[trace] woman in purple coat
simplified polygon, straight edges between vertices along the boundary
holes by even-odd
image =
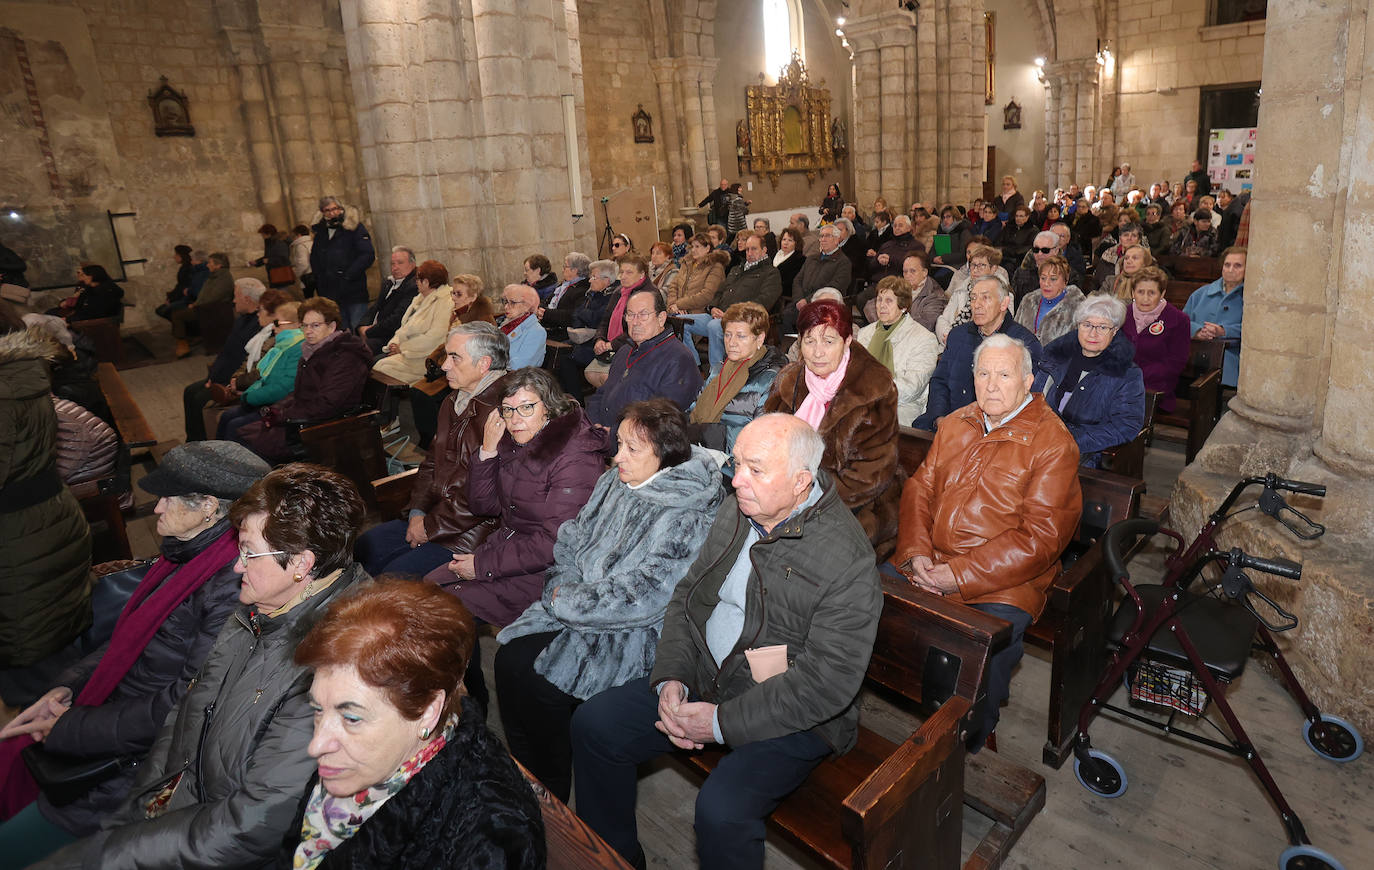
[[[553,563],[553,549],[560,525],[576,516],[589,499],[597,481],[606,468],[606,431],[592,425],[579,405],[563,393],[553,376],[538,367],[524,367],[507,376],[500,405],[486,419],[481,448],[470,461],[468,476],[468,505],[473,514],[499,517],[499,526],[470,554],[458,554],[437,572],[453,572],[461,581],[451,588],[478,619],[500,627],[511,623],[543,595],[545,572]],[[477,663],[468,665],[468,692],[485,707],[488,700]]]
[[[1173,411],[1176,403],[1175,391],[1178,379],[1188,361],[1190,351],[1191,327],[1189,317],[1163,299],[1168,279],[1159,267],[1147,266],[1137,272],[1132,281],[1132,300],[1121,332],[1135,347],[1135,362],[1142,372],[1145,390],[1161,392],[1158,409],[1165,412]]]

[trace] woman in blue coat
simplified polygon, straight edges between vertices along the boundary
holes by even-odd
[[[1101,467],[1100,450],[1131,442],[1139,433],[1144,423],[1145,392],[1141,370],[1134,362],[1134,346],[1120,331],[1125,315],[1125,305],[1117,299],[1095,294],[1080,304],[1075,316],[1076,329],[1046,345],[1040,367],[1048,379],[1043,390],[1044,397],[1064,421],[1080,450],[1082,465]]]

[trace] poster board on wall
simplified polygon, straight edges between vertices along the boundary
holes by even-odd
[[[647,257],[649,246],[660,239],[656,203],[656,187],[641,190],[631,189],[613,195],[605,206],[606,214],[614,233],[622,233],[630,237],[634,249]]]
[[[1207,169],[1213,190],[1224,188],[1236,194],[1253,189],[1257,135],[1257,127],[1240,128],[1212,128],[1209,133],[1207,156]]]

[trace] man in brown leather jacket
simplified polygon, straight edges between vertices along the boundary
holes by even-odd
[[[1040,394],[1030,392],[1033,381],[1031,354],[1020,341],[1004,334],[986,338],[974,353],[975,402],[944,417],[924,462],[903,487],[897,548],[892,562],[912,584],[1008,620],[1013,625],[1013,641],[990,662],[987,696],[969,740],[970,751],[977,751],[996,727],[1001,702],[1008,697],[1011,672],[1023,654],[1023,632],[1045,607],[1047,592],[1060,568],[1058,560],[1078,524],[1083,504],[1078,477],[1079,452],[1070,433]]]
[[[395,520],[378,525],[359,538],[355,555],[371,576],[389,572],[423,575],[449,562],[454,553],[471,553],[495,527],[495,519],[472,515],[467,506],[467,474],[470,457],[479,449],[487,416],[499,405],[509,360],[509,339],[490,323],[476,322],[456,325],[446,339],[443,369],[453,393],[443,401],[436,436],[414,479],[407,520]]]

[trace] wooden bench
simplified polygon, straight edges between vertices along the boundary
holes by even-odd
[[[1140,431],[1131,442],[1101,451],[1104,468],[1117,474],[1130,478],[1143,478],[1145,452],[1153,435],[1153,425],[1160,394],[1153,391],[1146,391],[1144,418]]]
[[[109,363],[117,365],[123,361],[123,347],[120,329],[121,317],[107,317],[94,319],[77,321],[69,323],[69,329],[85,336],[90,342],[99,363]]]
[[[371,482],[386,474],[386,456],[381,442],[379,411],[371,411],[303,427],[300,431],[300,439],[309,460],[337,471],[354,482],[370,512],[375,512],[378,507]]]
[[[956,868],[995,867],[1045,801],[1044,778],[994,757],[980,758],[979,773],[1024,786],[1027,793],[984,801],[984,805],[1016,806],[1003,813],[969,862],[961,865],[962,813],[966,787],[965,747],[970,715],[984,697],[987,665],[993,652],[1010,641],[1010,624],[885,577],[883,610],[864,685],[926,717],[917,730],[898,743],[860,725],[857,746],[843,756],[827,759],[770,815],[770,825],[824,867],[877,869],[893,867]],[[725,749],[711,748],[694,753],[674,753],[671,758],[702,778],[725,756]]]
[[[1186,434],[1181,438],[1155,431],[1151,435],[1162,440],[1181,441],[1185,446],[1185,463],[1191,463],[1210,435],[1219,419],[1221,410],[1221,378],[1225,347],[1225,339],[1195,339],[1191,340],[1189,361],[1180,377],[1176,391],[1177,403],[1174,411],[1166,413],[1156,412],[1154,422],[1159,425],[1182,429]]]
[[[1185,306],[1191,294],[1201,287],[1221,278],[1221,267],[1220,258],[1202,257],[1189,257],[1169,255],[1159,258],[1158,264],[1167,271],[1170,277],[1165,293],[1166,301],[1181,309]]]
[[[398,415],[401,400],[409,390],[409,384],[386,374],[373,370],[364,386],[362,405],[381,411],[381,422],[388,422],[395,420]]]
[[[1090,695],[1106,660],[1104,630],[1112,603],[1112,581],[1100,570],[1101,556],[1099,540],[1109,526],[1121,520],[1139,515],[1140,500],[1145,490],[1144,481],[1097,469],[1079,468],[1079,478],[1083,496],[1083,512],[1071,548],[1082,553],[1056,580],[1048,594],[1048,607],[1026,633],[1024,640],[1051,652],[1051,689],[1048,705],[1047,740],[1042,753],[1044,762],[1058,768],[1070,753],[1079,709]],[[934,437],[931,433],[902,426],[899,436],[899,463],[905,475],[913,474],[925,457]]]
[[[99,564],[103,562],[132,559],[132,552],[120,499],[118,484],[114,476],[110,475],[69,486],[72,492],[78,500],[90,527],[92,538],[92,564]]]
[[[235,317],[234,304],[231,300],[203,305],[195,305],[197,331],[201,339],[203,352],[211,356],[218,355],[233,328]]]
[[[545,830],[547,865],[548,870],[630,870],[630,865],[561,801],[553,795],[526,769],[516,761],[517,766],[525,776],[540,804]]]
[[[114,417],[116,426],[125,443],[131,450],[154,446],[158,441],[152,430],[112,362],[100,362],[97,367],[96,378]]]

